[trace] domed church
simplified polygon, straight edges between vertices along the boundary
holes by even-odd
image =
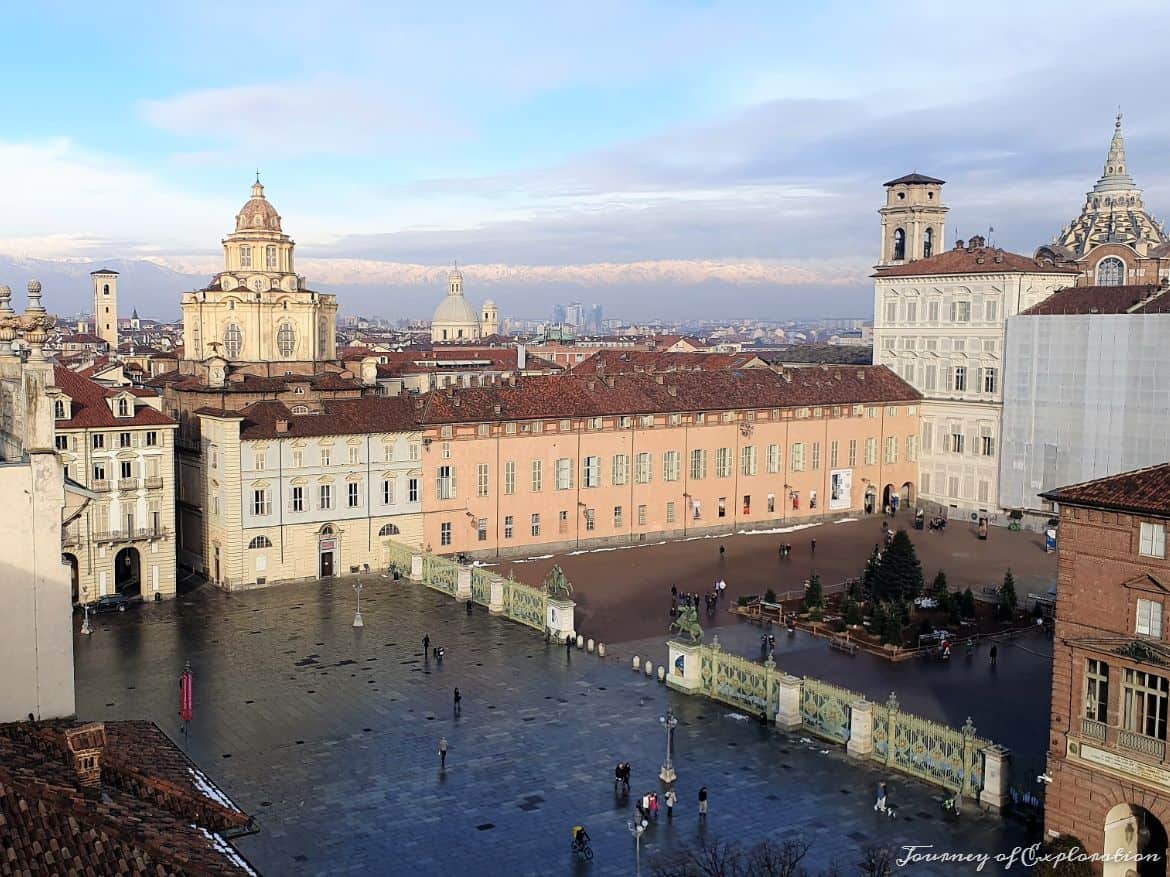
[[[499,325],[498,310],[493,301],[485,300],[480,315],[476,313],[464,296],[462,274],[456,267],[449,272],[447,295],[435,310],[431,322],[431,339],[433,343],[456,342],[482,339],[497,333]]]

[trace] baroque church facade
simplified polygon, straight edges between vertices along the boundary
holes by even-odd
[[[462,343],[487,338],[498,333],[499,327],[498,307],[490,299],[485,301],[479,315],[465,298],[463,286],[464,278],[456,266],[448,273],[448,293],[435,310],[431,322],[431,339],[433,343]]]

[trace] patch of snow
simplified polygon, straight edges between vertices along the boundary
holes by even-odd
[[[753,530],[745,529],[736,532],[740,535],[766,535],[790,533],[815,527],[820,526],[820,522],[793,525],[786,527]]]
[[[192,825],[192,827],[205,836],[209,841],[213,848],[246,874],[253,875],[258,875],[228,842],[217,834],[208,831],[200,826]]]
[[[832,522],[835,524],[839,524],[855,522],[860,519],[854,518],[844,518]]]
[[[201,772],[194,768],[189,767],[188,769],[197,790],[203,795],[213,801],[235,812],[243,812],[229,799]]]
[[[727,718],[739,721],[748,721],[748,717],[742,714],[729,712],[724,714],[724,717]]]

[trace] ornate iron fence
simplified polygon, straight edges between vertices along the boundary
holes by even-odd
[[[424,554],[423,571],[423,582],[428,586],[453,596],[457,593],[458,565],[453,562],[437,556]]]
[[[711,646],[702,649],[700,665],[700,678],[705,692],[712,698],[754,713],[765,710],[773,716],[778,708],[778,689],[776,683],[775,663],[770,659],[763,665],[756,664],[742,657],[721,651],[716,637]]]
[[[901,712],[897,699],[893,694],[884,705],[873,705],[873,747],[870,758],[948,789],[961,791],[964,796],[973,797],[983,788],[983,749],[991,745],[990,741],[977,737],[970,719],[958,730],[924,718]]]
[[[471,567],[471,586],[472,600],[477,603],[486,606],[490,605],[492,583],[501,577],[480,567]]]
[[[410,547],[394,541],[390,540],[385,543],[387,556],[390,563],[404,575],[408,575],[411,571],[412,558],[417,552]]]
[[[546,630],[547,596],[544,592],[512,580],[504,580],[504,603],[506,615],[512,619],[543,632]]]
[[[851,704],[863,697],[853,692],[806,676],[802,681],[801,692],[801,715],[803,724],[813,733],[840,743],[847,743],[850,737],[851,717]]]

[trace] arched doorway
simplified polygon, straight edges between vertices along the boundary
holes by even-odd
[[[139,551],[131,546],[118,551],[114,559],[115,589],[117,593],[128,595],[136,595],[140,593],[141,586],[140,577],[140,558]]]
[[[877,500],[877,492],[875,487],[871,483],[866,489],[864,496],[864,510],[866,514],[874,514],[876,510]]]
[[[900,492],[900,500],[902,508],[912,508],[916,498],[913,484],[910,482],[905,482],[902,486]]]
[[[1127,877],[1132,874],[1138,877],[1166,877],[1167,832],[1161,822],[1144,808],[1128,804],[1118,804],[1108,812],[1105,822],[1104,852],[1113,853],[1117,851],[1143,855],[1147,859],[1141,862],[1127,861],[1108,861],[1104,863],[1103,877]]]
[[[886,485],[883,489],[882,496],[882,506],[883,512],[887,509],[896,514],[901,500],[900,496],[895,486],[891,483]]]
[[[72,603],[77,604],[80,599],[79,586],[79,571],[78,560],[76,556],[70,553],[62,553],[62,563],[70,567]]]
[[[326,523],[319,531],[319,578],[328,578],[334,576],[338,565],[338,543],[334,528]]]

